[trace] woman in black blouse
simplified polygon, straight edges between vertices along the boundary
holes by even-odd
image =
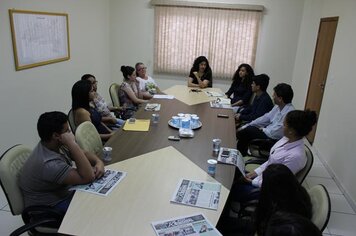
[[[191,68],[188,80],[188,87],[199,87],[201,88],[212,87],[212,71],[209,65],[207,58],[203,56],[198,56],[200,57],[196,58],[193,64],[193,67]]]
[[[254,71],[250,65],[246,64],[241,64],[236,71],[232,79],[232,84],[228,91],[225,93],[228,98],[231,98],[231,105],[234,107],[240,107],[248,105],[250,98],[252,94],[251,83],[252,85],[252,77],[254,77]],[[233,95],[232,99],[231,95]]]

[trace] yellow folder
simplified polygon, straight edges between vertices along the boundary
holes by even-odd
[[[147,131],[149,130],[150,120],[148,119],[136,119],[135,122],[131,123],[130,124],[129,120],[126,121],[124,126],[123,129],[123,130],[128,131]]]

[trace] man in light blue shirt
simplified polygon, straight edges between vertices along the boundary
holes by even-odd
[[[278,140],[283,137],[283,122],[285,117],[288,112],[295,109],[291,103],[293,98],[293,91],[290,85],[283,83],[281,83],[274,87],[274,92],[272,96],[274,101],[275,105],[271,111],[247,124],[238,130],[237,135],[238,141],[237,148],[243,156],[247,155],[247,151],[249,142],[254,139],[269,139]]]

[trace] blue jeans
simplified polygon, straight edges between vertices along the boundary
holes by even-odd
[[[66,212],[72,199],[74,195],[75,191],[74,191],[64,199],[52,207],[55,209],[64,213]]]

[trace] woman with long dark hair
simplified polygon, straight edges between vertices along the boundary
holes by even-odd
[[[72,110],[73,112],[75,125],[78,126],[85,121],[89,121],[93,123],[99,134],[102,140],[105,141],[109,139],[113,134],[112,130],[107,127],[102,121],[102,117],[100,113],[94,108],[90,106],[90,102],[95,98],[95,92],[93,88],[92,83],[88,80],[80,80],[75,83],[72,88]]]
[[[195,59],[188,78],[188,87],[199,87],[201,88],[212,87],[212,71],[210,67],[209,63],[206,57],[202,56],[199,56],[199,57]]]
[[[248,105],[250,99],[252,94],[252,90],[251,86],[252,82],[252,78],[254,77],[254,71],[250,65],[248,64],[241,64],[236,71],[232,79],[232,83],[229,89],[225,94],[228,98],[231,98],[231,105],[234,107],[240,107]],[[231,95],[233,95],[232,99]]]
[[[272,215],[279,211],[297,214],[311,220],[312,212],[312,207],[310,198],[307,192],[297,179],[291,170],[286,166],[282,164],[272,164],[267,167],[263,173],[263,182],[261,188],[258,204],[256,210],[255,225],[258,235],[264,235],[268,221],[269,221]]]

